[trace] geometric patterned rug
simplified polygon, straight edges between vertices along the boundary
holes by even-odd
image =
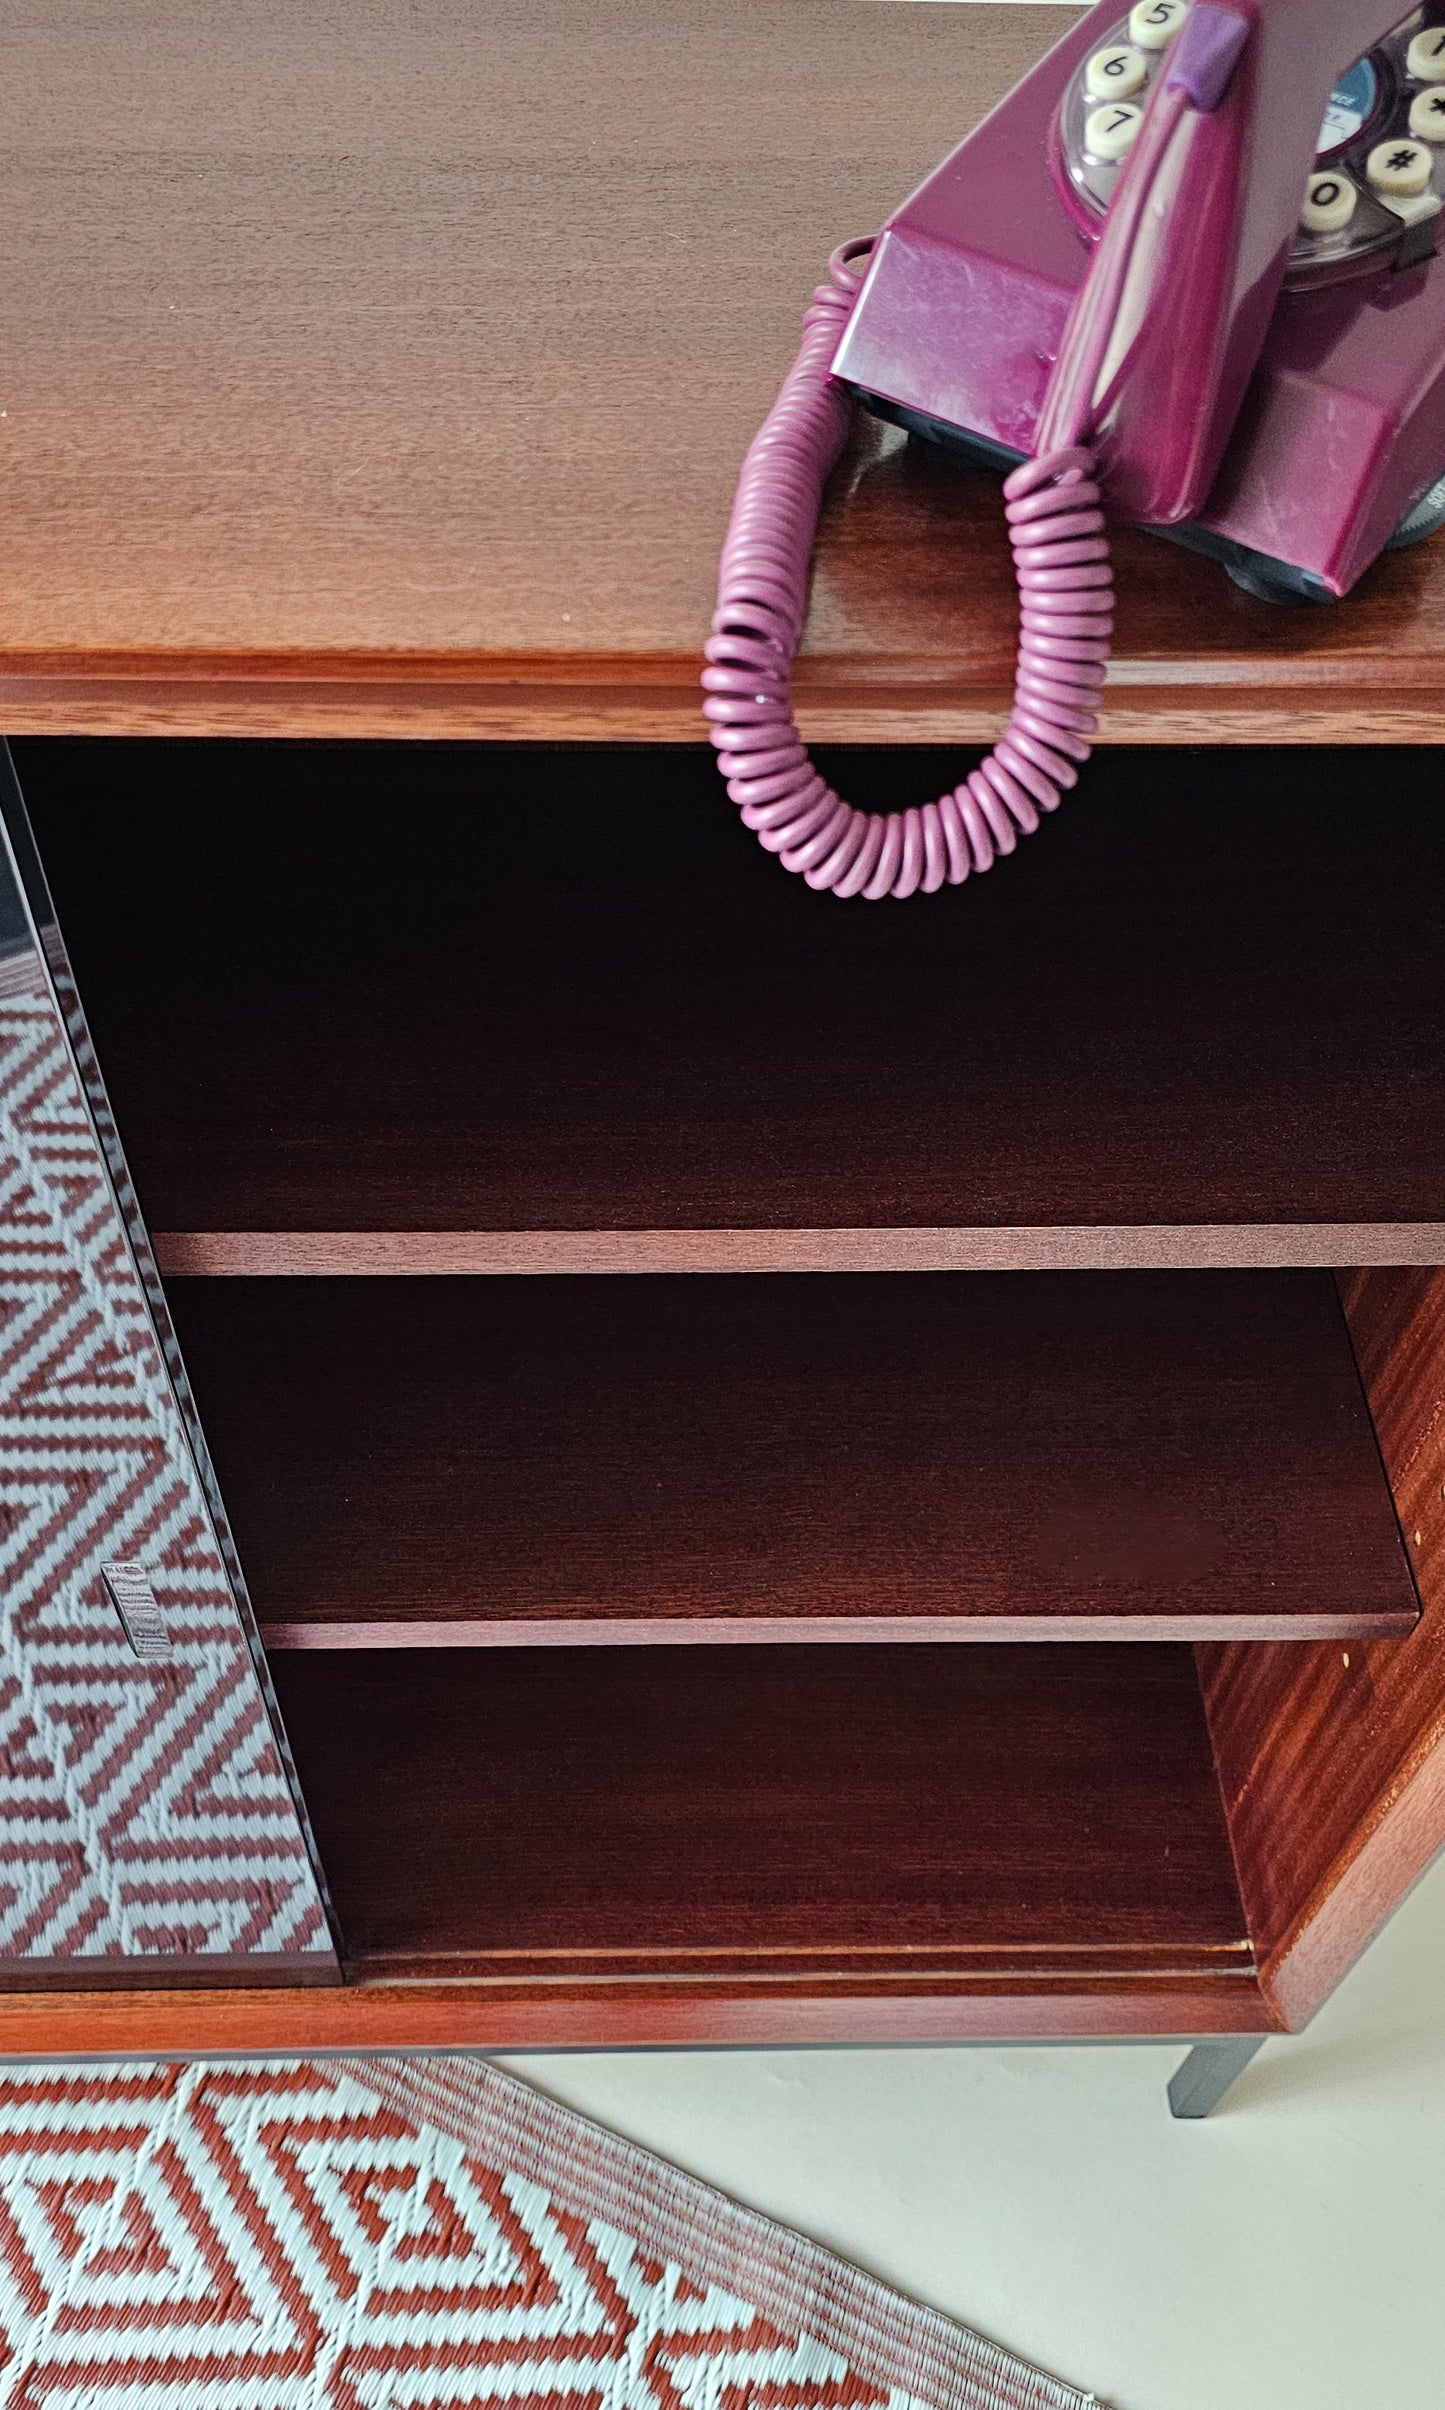
[[[230,1954],[277,1959],[332,1958],[322,1907],[199,1479],[58,1011],[35,947],[0,954],[0,1740],[0,1952],[38,1964],[114,1957],[219,1960]],[[138,1661],[101,1583],[104,1562],[145,1562],[171,1631],[170,1662]],[[12,926],[18,897],[0,837],[0,904]],[[57,957],[56,988],[73,997]]]
[[[489,2403],[501,2410],[1079,2410],[1092,2401],[476,2059],[432,2058],[14,2069],[0,2080],[0,2410],[462,2410]]]

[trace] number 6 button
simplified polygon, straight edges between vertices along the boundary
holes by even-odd
[[[1357,190],[1351,181],[1342,174],[1326,171],[1314,173],[1308,181],[1300,222],[1305,231],[1316,234],[1338,233],[1350,222],[1356,206]]]
[[[1090,95],[1099,100],[1126,98],[1141,88],[1147,79],[1148,63],[1143,53],[1133,47],[1120,45],[1098,51],[1089,58],[1085,73],[1086,86]]]

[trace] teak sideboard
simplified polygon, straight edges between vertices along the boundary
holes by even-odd
[[[1104,753],[1058,822],[987,879],[906,907],[842,907],[785,878],[734,823],[703,740],[695,675],[733,469],[791,354],[799,310],[832,244],[871,227],[1072,19],[1060,9],[606,0],[428,8],[51,2],[13,33],[2,103],[5,855],[0,871],[0,1850],[0,2051],[10,2055],[1156,2036],[1195,2042],[1174,2105],[1199,2114],[1262,2035],[1303,2025],[1445,1839],[1445,826],[1438,806],[1445,540],[1387,558],[1339,610],[1277,612],[1190,555],[1125,532]],[[807,727],[864,803],[913,801],[1000,724],[1013,626],[997,485],[865,424],[830,491],[803,676]]]

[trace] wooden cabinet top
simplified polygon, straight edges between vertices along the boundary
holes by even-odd
[[[6,728],[684,737],[701,734],[694,679],[735,465],[792,355],[801,308],[835,241],[870,229],[1073,19],[1059,7],[878,5],[876,0],[440,0],[400,9],[393,0],[213,1],[47,0],[9,30],[0,140],[0,454],[5,502],[0,721]],[[1106,733],[1133,741],[1433,738],[1445,657],[1445,540],[1385,559],[1340,609],[1283,611],[1245,597],[1212,565],[1131,533],[1118,543],[1121,606]],[[1014,610],[997,487],[865,425],[828,509],[800,691],[808,730],[834,739],[985,738],[995,731],[1009,684]]]

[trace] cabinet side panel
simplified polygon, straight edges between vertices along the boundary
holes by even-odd
[[[1205,1644],[1196,1654],[1243,1897],[1266,1995],[1290,2028],[1306,2022],[1445,1842],[1445,1278],[1445,1269],[1386,1268],[1340,1275],[1342,1300],[1421,1600],[1422,1620],[1403,1640],[1295,1645]]]

